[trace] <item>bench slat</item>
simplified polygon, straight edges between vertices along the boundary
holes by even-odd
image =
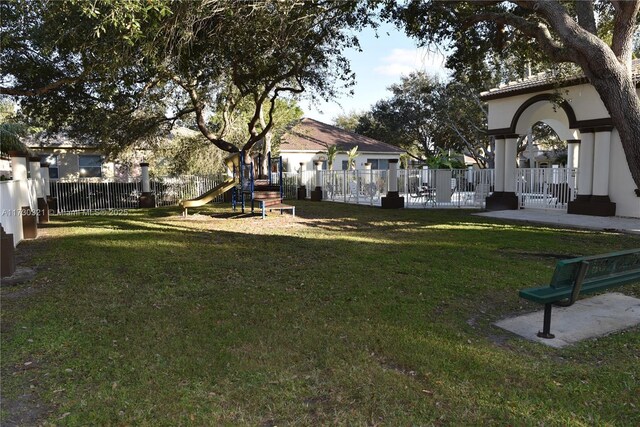
[[[574,282],[581,262],[589,262],[589,268],[584,279],[584,284],[599,281],[621,273],[625,274],[632,271],[640,271],[640,249],[628,250],[600,255],[581,257],[558,261],[550,283],[551,287],[560,288],[566,286],[572,286]]]
[[[573,286],[556,287],[544,286],[524,289],[519,291],[519,297],[543,304],[550,303],[565,299],[570,297],[572,292]],[[592,293],[627,284],[636,282],[640,282],[640,271],[627,274],[620,274],[606,279],[602,279],[597,282],[587,283],[583,284],[580,294],[585,294]]]

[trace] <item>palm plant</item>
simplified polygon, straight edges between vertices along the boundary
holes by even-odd
[[[354,146],[354,147],[346,152],[347,156],[347,159],[348,169],[351,170],[355,169],[355,161],[358,155],[358,146]]]
[[[333,165],[336,157],[340,152],[336,144],[327,147],[327,151],[323,151],[316,153],[322,157],[319,157],[320,160],[324,160],[323,157],[326,156],[327,166],[327,170],[332,170]]]
[[[327,168],[328,170],[332,170],[334,162],[336,157],[339,152],[337,145],[333,145],[328,147],[326,152],[323,154],[326,154],[327,158]]]

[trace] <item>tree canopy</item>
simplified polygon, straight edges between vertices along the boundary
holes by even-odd
[[[581,70],[598,92],[611,117],[613,124],[618,130],[634,182],[640,187],[640,103],[632,77],[631,62],[637,34],[640,0],[584,0],[562,1],[552,0],[504,1],[456,1],[410,0],[401,4],[387,0],[384,15],[403,26],[408,34],[415,37],[424,44],[438,43],[453,51],[447,65],[463,73],[476,75],[485,71],[488,58],[521,58],[514,63],[523,71],[525,63],[531,63],[533,67],[547,68],[551,63],[559,66],[572,64]]]
[[[115,0],[111,2],[86,2],[79,0],[60,2],[20,0],[2,3],[3,65],[0,93],[18,97],[25,113],[46,123],[51,131],[65,130],[70,136],[89,138],[114,152],[137,140],[166,131],[177,123],[193,123],[210,143],[225,151],[248,150],[271,131],[277,99],[284,94],[306,93],[310,97],[330,98],[339,90],[338,81],[352,84],[353,74],[341,51],[358,43],[347,30],[366,24],[369,14],[357,1],[338,2],[317,0],[308,2],[289,0],[278,1],[212,0],[193,2]],[[237,107],[248,102],[255,107],[245,124],[245,140],[234,143],[228,139],[229,122]],[[222,121],[211,125],[210,116],[218,114]]]

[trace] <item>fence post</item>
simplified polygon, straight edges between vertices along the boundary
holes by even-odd
[[[36,190],[38,223],[49,223],[49,210],[45,195],[44,182],[42,174],[41,162],[39,157],[30,157],[30,165],[29,165],[33,182],[34,182]]]
[[[315,170],[316,184],[315,189],[311,193],[311,201],[322,201],[322,162],[317,160],[315,163]]]
[[[155,194],[152,193],[150,188],[149,167],[149,163],[145,162],[140,163],[141,171],[142,189],[142,193],[139,197],[139,208],[155,208],[156,206]]]
[[[404,208],[404,197],[399,197],[398,186],[398,159],[390,159],[387,179],[388,183],[388,191],[386,197],[382,197],[381,202],[381,207],[384,209],[393,209]]]

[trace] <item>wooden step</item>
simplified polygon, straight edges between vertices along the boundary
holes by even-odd
[[[261,202],[266,207],[268,207],[282,204],[282,200],[278,198],[279,199],[255,199],[259,206]]]
[[[254,197],[255,199],[276,198],[280,198],[281,196],[280,192],[278,191],[269,191],[255,190],[254,193]]]
[[[280,191],[280,187],[277,185],[254,185],[254,191]]]

